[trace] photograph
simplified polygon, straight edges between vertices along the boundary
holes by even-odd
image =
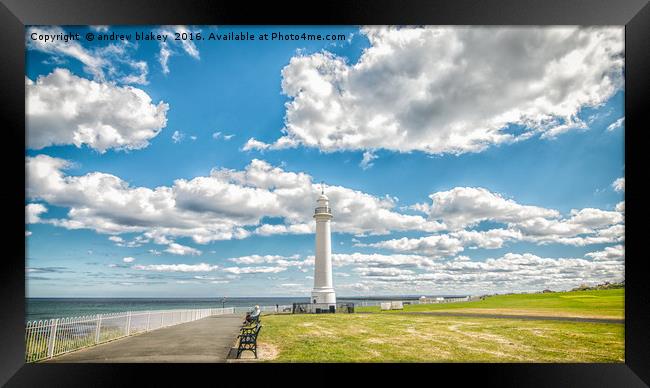
[[[24,27],[25,177],[25,363],[34,363],[560,363],[626,363],[625,219],[626,147],[626,29],[624,25],[202,25],[31,25]]]

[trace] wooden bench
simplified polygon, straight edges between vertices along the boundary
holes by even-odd
[[[259,322],[259,318],[255,324],[256,325],[242,327],[240,335],[238,335],[239,340],[239,344],[237,352],[236,358],[240,358],[241,354],[246,350],[252,351],[257,359],[257,337],[262,326]]]

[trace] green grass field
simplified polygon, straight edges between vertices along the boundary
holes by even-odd
[[[624,362],[624,326],[620,324],[582,323],[550,321],[531,321],[503,319],[439,317],[387,314],[342,314],[338,315],[275,315],[264,318],[259,340],[260,358],[283,362]]]
[[[395,312],[379,312],[379,309],[367,308],[377,314],[268,315],[263,317],[259,341],[259,355],[262,360],[282,362],[624,362],[624,324],[490,318],[402,314]],[[623,290],[600,290],[562,293],[495,296],[482,301],[448,304],[416,305],[406,306],[405,311],[455,311],[484,313],[623,318]]]
[[[524,315],[542,315],[602,318],[624,318],[624,289],[612,289],[610,290],[602,290],[530,294],[499,295],[487,297],[483,300],[470,302],[435,304],[421,304],[405,305],[404,311],[452,311],[472,313],[490,313]],[[364,312],[380,312],[380,307],[359,307],[355,311]],[[394,313],[399,311],[390,310]]]

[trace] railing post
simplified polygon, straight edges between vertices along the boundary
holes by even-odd
[[[51,324],[50,328],[50,332],[48,348],[48,357],[51,358],[53,357],[55,344],[56,340],[56,335],[59,319],[57,318]]]
[[[146,331],[149,331],[150,327],[150,323],[151,311],[149,311],[147,317],[147,322]]]
[[[126,335],[128,336],[130,335],[131,321],[131,311],[129,311],[127,317],[127,324]]]
[[[96,324],[95,343],[98,344],[100,340],[101,324],[102,318],[102,314],[97,314],[97,318],[96,319],[97,323]]]

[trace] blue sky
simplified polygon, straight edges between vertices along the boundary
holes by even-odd
[[[28,29],[26,38],[27,138],[26,264],[28,296],[198,296],[307,295],[312,285],[314,241],[310,213],[323,180],[333,209],[334,284],[339,295],[507,292],[545,288],[564,289],[584,283],[623,280],[624,249],[624,123],[622,29],[489,29],[429,28],[152,26],[44,27]],[[84,34],[134,33],[138,31],[172,34],[176,31],[207,34],[248,33],[343,34],[344,41],[175,41],[87,42]],[[36,36],[79,32],[83,40],[71,42],[32,40]]]

